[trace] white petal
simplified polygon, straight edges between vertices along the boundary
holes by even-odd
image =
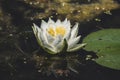
[[[48,40],[46,35],[44,34],[46,33],[41,30],[42,31],[38,33],[40,34],[38,34],[40,39],[42,40],[42,44],[44,45],[48,44]]]
[[[78,33],[78,23],[76,23],[74,27],[72,29],[71,33],[71,37],[70,38],[72,39],[76,37]]]
[[[36,29],[36,34],[35,35],[38,42],[40,46],[43,46],[42,41],[42,39],[40,37],[41,29],[37,30],[39,29]]]
[[[51,54],[56,54],[57,52],[55,48],[49,44],[43,44],[45,45],[41,46],[44,50]]]
[[[79,36],[73,39],[70,39],[68,42],[68,49],[70,49],[74,47],[79,41],[81,36]]]
[[[42,46],[49,49],[53,49],[54,51],[54,46],[53,48],[50,44],[44,43],[44,46]]]
[[[45,31],[48,26],[48,22],[47,24],[44,20],[42,20],[41,25],[41,29]]]
[[[36,28],[33,24],[32,28],[35,35],[36,37]]]
[[[41,30],[37,25],[33,24],[35,26],[32,27],[35,34],[38,42],[39,44],[39,46],[40,44],[42,48],[49,51],[49,53],[51,53],[55,54],[56,52],[54,48],[55,47],[53,47],[49,44],[48,43],[45,33],[46,32],[41,31]]]
[[[44,40],[42,38],[42,33],[41,35],[42,32],[41,31],[37,33],[37,39],[40,45],[43,47],[44,43]],[[41,43],[40,44],[40,42],[41,42]]]
[[[68,29],[64,37],[67,41],[69,40],[71,33],[71,29]]]
[[[55,39],[55,38],[51,36],[48,32],[46,32],[46,36],[49,44],[52,44]]]
[[[48,24],[55,24],[55,22],[50,18],[49,17]]]
[[[72,52],[78,50],[87,44],[85,43],[81,44],[78,44],[72,48],[67,50],[67,52]]]
[[[36,33],[39,28],[36,24],[35,25],[34,22],[32,27],[35,34],[36,34]]]
[[[50,27],[54,29],[55,31],[56,25],[55,24],[49,23],[47,29]]]
[[[62,36],[61,35],[57,35],[59,36],[56,36],[55,40],[54,40],[52,45],[56,47],[62,40]]]
[[[47,35],[46,37],[45,32],[41,31],[40,36],[41,40],[42,38],[43,45],[48,44]]]
[[[71,34],[70,21],[67,21],[67,25],[66,23],[64,26],[66,30],[66,33],[64,37],[64,39],[65,37],[68,42],[68,38],[69,39]]]
[[[50,18],[49,17],[48,23],[48,27],[47,28],[51,27],[55,28],[56,26],[55,27],[55,22]]]
[[[65,27],[65,25],[63,25],[61,21],[58,19],[55,24],[56,27]]]
[[[57,26],[61,25],[61,21],[58,19],[55,24]]]
[[[41,30],[37,25],[33,23],[33,24],[32,28],[35,35],[36,37],[37,35]]]
[[[43,46],[42,44],[43,49],[47,50],[45,49],[47,49],[55,53],[52,54],[55,54],[56,52],[54,46],[53,46],[49,44],[45,34],[41,31],[40,36],[40,38],[42,41]],[[48,51],[48,53],[49,53],[49,52]]]
[[[71,28],[70,20],[69,22],[68,20],[66,24],[61,24],[67,29]]]
[[[67,18],[61,23],[64,25],[66,25],[68,21],[67,22]]]

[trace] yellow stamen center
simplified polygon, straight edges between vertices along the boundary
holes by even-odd
[[[66,32],[65,28],[60,26],[61,27],[57,27],[54,29],[53,27],[49,27],[47,31],[48,31],[49,34],[54,37],[58,35],[60,35],[64,36]]]
[[[64,36],[65,32],[66,32],[64,27],[56,27],[55,32],[56,30],[56,35],[60,35]]]
[[[48,32],[51,36],[55,36],[55,32],[53,28],[51,27],[49,27],[47,31],[48,31]]]

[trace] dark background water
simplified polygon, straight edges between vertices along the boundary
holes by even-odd
[[[45,53],[41,50],[37,50],[39,49],[39,45],[37,43],[31,28],[32,24],[35,23],[39,25],[41,23],[41,19],[30,19],[31,16],[36,15],[33,13],[39,12],[43,12],[44,10],[45,9],[40,9],[27,4],[23,1],[17,0],[1,0],[0,3],[0,11],[1,9],[0,18],[1,16],[0,21],[0,80],[119,80],[120,78],[120,71],[101,66],[102,65],[99,65],[93,61],[89,60],[88,61],[84,61],[84,56],[85,58],[86,54],[95,54],[92,52],[88,52],[84,50],[81,50],[76,53],[82,57],[82,61],[78,59],[81,63],[80,64],[76,63],[74,64],[78,66],[73,66],[73,69],[77,70],[79,73],[74,72],[74,70],[70,72],[68,76],[62,75],[63,76],[57,75],[54,72],[49,75],[40,72],[39,71],[38,67],[36,67],[36,61],[32,59],[35,51],[38,51],[38,53]],[[120,29],[120,8],[116,8],[118,9],[111,10],[112,15],[110,15],[102,13],[94,18],[89,21],[86,21],[80,22],[80,26],[79,33],[80,34],[82,35],[82,39],[92,32],[103,29],[114,28]],[[90,2],[82,0],[78,1],[79,0],[74,0],[70,2],[72,3],[79,2],[79,4],[91,4]],[[57,65],[57,62],[53,61],[50,61],[50,65],[53,65],[51,64],[55,63],[55,66]],[[54,16],[54,12],[52,15],[54,20],[58,19],[57,18],[57,16]],[[47,72],[47,68],[49,68],[49,67],[45,65],[46,70],[43,71],[46,71],[48,74],[49,72],[50,71]],[[91,0],[91,2],[95,3],[98,0]],[[95,21],[95,18],[97,18],[101,20],[99,21]],[[73,64],[76,59],[76,56],[75,59],[73,57]],[[42,18],[47,21],[49,19],[47,18]],[[54,67],[53,66],[53,70],[55,69],[56,71],[56,67]],[[116,0],[119,4],[120,2],[119,0]],[[69,62],[72,66],[72,61],[71,63]],[[61,66],[60,69],[61,71]]]

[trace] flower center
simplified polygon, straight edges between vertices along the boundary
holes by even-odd
[[[48,31],[48,32],[51,36],[55,36],[55,32],[53,28],[51,27],[49,27],[47,31]]]
[[[54,29],[53,27],[49,27],[48,30],[47,30],[50,35],[54,37],[58,35],[60,35],[64,36],[66,32],[65,28],[60,26],[59,26]]]

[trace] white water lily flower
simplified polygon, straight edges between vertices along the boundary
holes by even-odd
[[[43,20],[42,21],[40,29],[36,24],[33,24],[32,28],[33,28],[34,33],[40,46],[46,51],[51,54],[55,54],[60,53],[66,51],[66,52],[70,52],[75,51],[79,49],[85,45],[86,45],[85,43],[81,44],[78,44],[79,41],[81,36],[79,36],[81,35],[77,36],[78,32],[78,23],[76,23],[73,27],[72,29],[71,26],[71,25],[69,20],[65,19],[64,21],[60,21],[59,19],[55,22],[49,18],[48,23]]]

